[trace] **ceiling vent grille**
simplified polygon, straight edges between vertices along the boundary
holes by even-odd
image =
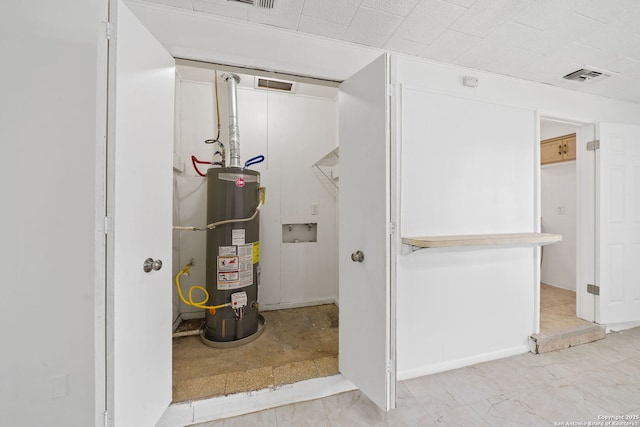
[[[294,87],[294,83],[281,80],[268,79],[259,77],[256,77],[256,87],[261,89],[274,90],[286,92],[293,92]]]
[[[251,6],[255,7],[259,9],[268,9],[270,10],[275,8],[277,0],[228,0],[228,1],[245,4]]]
[[[603,71],[587,68],[582,68],[566,75],[562,78],[569,80],[579,82],[589,82],[602,79],[611,76]]]

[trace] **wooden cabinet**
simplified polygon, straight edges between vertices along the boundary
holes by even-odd
[[[576,133],[567,135],[541,141],[540,149],[541,151],[541,164],[546,164],[567,161],[576,159]]]

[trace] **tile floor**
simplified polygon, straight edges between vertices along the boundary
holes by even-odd
[[[550,353],[534,355],[530,353],[401,382],[397,386],[397,408],[385,414],[357,390],[303,403],[294,404],[218,421],[196,424],[199,427],[264,426],[274,427],[305,426],[395,426],[459,426],[470,427],[493,426],[554,426],[559,424],[598,422],[600,417],[626,415],[632,417],[640,414],[640,328],[609,334],[607,339]],[[627,426],[640,426],[640,420],[629,420]]]

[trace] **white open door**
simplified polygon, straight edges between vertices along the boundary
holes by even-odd
[[[587,150],[587,145],[596,139],[596,132],[594,123],[577,129],[576,147],[577,165],[576,163],[578,192],[577,203],[578,228],[577,255],[577,278],[576,293],[577,317],[593,322],[595,321],[595,295],[587,291],[588,284],[594,284],[596,267],[595,234],[596,203],[595,198],[595,151]]]
[[[387,56],[383,55],[340,85],[339,106],[340,174],[339,209],[339,295],[340,313],[339,336],[339,370],[376,404],[385,411],[395,407],[395,370],[392,352],[394,348],[391,323],[390,254],[390,236],[387,231],[390,220],[390,158],[388,78]],[[358,261],[358,253],[364,258]]]
[[[595,238],[596,260],[596,283],[599,287],[599,297],[596,297],[596,323],[609,325],[640,321],[640,126],[603,123],[596,126],[599,149],[595,150],[596,216]]]
[[[112,35],[110,55],[111,66],[110,73],[111,96],[110,121],[108,210],[113,219],[113,230],[108,239],[109,303],[108,324],[108,370],[107,377],[108,409],[115,426],[154,426],[171,401],[171,309],[172,287],[171,267],[172,245],[172,152],[173,142],[175,61],[122,2],[118,1],[111,15],[115,20],[115,41]],[[149,272],[142,270],[146,258],[161,261],[164,265]]]

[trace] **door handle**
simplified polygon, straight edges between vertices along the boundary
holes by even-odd
[[[351,258],[353,262],[363,262],[364,260],[364,253],[361,251],[359,250],[351,254]]]
[[[144,262],[143,264],[143,268],[144,272],[148,273],[152,271],[153,270],[157,271],[161,269],[163,264],[161,260],[159,259],[155,260],[151,258],[147,258]]]

